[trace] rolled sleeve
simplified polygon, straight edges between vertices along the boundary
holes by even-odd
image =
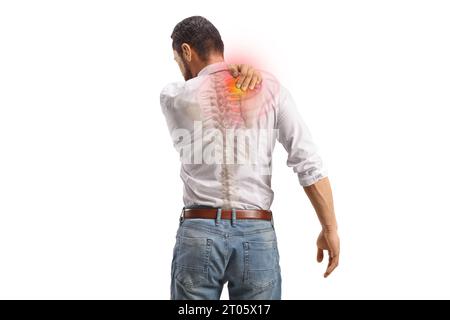
[[[285,88],[281,88],[279,104],[277,124],[278,134],[278,139],[288,153],[287,165],[293,168],[294,172],[297,173],[300,184],[304,187],[312,185],[321,179],[328,176],[322,160],[318,152],[317,148],[312,139],[311,133],[300,115],[293,99],[290,93]]]

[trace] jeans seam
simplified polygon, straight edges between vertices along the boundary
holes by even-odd
[[[243,279],[243,283],[247,283],[249,279],[249,246],[248,242],[244,242],[243,244],[244,254],[244,270]]]

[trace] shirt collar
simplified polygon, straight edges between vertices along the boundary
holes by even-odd
[[[198,76],[211,74],[219,71],[228,70],[228,65],[224,62],[220,62],[216,63],[210,64],[204,67],[198,74]]]

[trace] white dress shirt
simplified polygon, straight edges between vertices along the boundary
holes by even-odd
[[[243,91],[235,87],[235,79],[230,75],[226,63],[215,63],[207,66],[199,72],[198,76],[188,81],[168,84],[161,92],[160,101],[175,148],[180,153],[181,169],[180,175],[184,184],[184,206],[202,205],[225,208],[248,209],[269,209],[273,200],[273,192],[271,188],[271,159],[276,140],[282,144],[288,153],[287,165],[292,168],[297,175],[302,186],[309,186],[326,176],[322,161],[311,138],[310,132],[301,118],[290,94],[272,75],[263,72],[263,80],[258,89]]]

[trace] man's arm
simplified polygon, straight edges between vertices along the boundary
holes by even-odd
[[[318,248],[317,259],[320,263],[323,259],[323,250],[329,251],[329,261],[327,269],[324,275],[326,277],[337,267],[339,260],[339,238],[337,232],[337,225],[334,210],[331,188],[323,164],[308,128],[299,114],[294,101],[292,97],[286,89],[282,88],[280,92],[280,97],[277,126],[278,132],[278,139],[288,153],[287,165],[297,173],[300,184],[302,185],[314,208],[322,225],[322,230],[319,235],[317,242]]]
[[[325,272],[324,277],[328,277],[339,264],[340,242],[337,230],[337,223],[334,211],[332,192],[328,177],[324,178],[311,185],[304,188],[305,192],[310,200],[316,212],[322,226],[322,230],[318,237],[317,244],[318,249],[317,256],[317,261],[322,262],[324,255],[323,250],[327,250],[329,255],[329,260],[326,272]]]

